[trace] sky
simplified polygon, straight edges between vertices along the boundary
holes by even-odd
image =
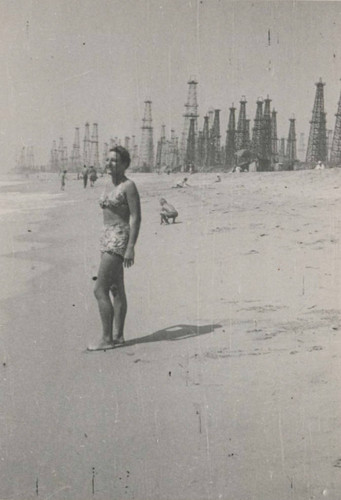
[[[199,128],[203,127],[203,117],[211,107],[221,110],[221,142],[225,142],[229,108],[234,103],[238,112],[239,101],[244,94],[247,99],[247,114],[253,124],[257,98],[269,96],[278,114],[278,136],[288,137],[289,117],[296,116],[296,133],[304,132],[307,140],[317,81],[321,78],[326,84],[324,88],[328,128],[333,130],[341,86],[341,2],[317,1],[281,1],[171,0],[1,0],[0,5],[1,28],[0,33],[0,148],[1,154],[0,173],[13,168],[22,146],[34,146],[36,164],[48,164],[53,140],[62,136],[70,155],[76,127],[80,127],[80,138],[82,142],[85,122],[98,123],[100,147],[112,137],[136,136],[139,144],[145,99],[151,99],[155,145],[164,122],[168,136],[172,127],[181,138],[184,108],[188,93],[188,80],[194,76],[198,82]]]

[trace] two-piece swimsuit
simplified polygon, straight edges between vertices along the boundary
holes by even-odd
[[[102,253],[116,254],[123,258],[127,248],[129,238],[130,228],[129,223],[121,222],[105,224],[100,240],[100,249]],[[122,211],[129,209],[127,200],[125,194],[121,192],[116,194],[113,192],[108,195],[102,195],[99,200],[99,203],[102,209],[108,208],[113,212],[121,215]]]

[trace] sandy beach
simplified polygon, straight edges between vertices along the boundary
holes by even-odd
[[[128,306],[126,345],[108,352],[86,353],[86,345],[100,337],[101,328],[93,288],[99,262],[99,238],[103,218],[97,201],[106,179],[100,178],[93,189],[83,189],[82,182],[68,178],[65,192],[60,192],[59,179],[49,183],[30,179],[27,183],[27,198],[34,192],[49,193],[49,204],[38,207],[25,201],[24,210],[7,214],[0,222],[2,235],[1,262],[5,280],[1,291],[0,396],[0,499],[134,500],[300,500],[341,498],[341,407],[340,280],[341,170],[236,174],[221,174],[222,182],[215,183],[216,173],[191,175],[189,188],[170,188],[181,175],[131,174],[140,191],[143,217],[134,266],[125,272]],[[176,224],[159,225],[159,201],[162,196],[180,211]]]

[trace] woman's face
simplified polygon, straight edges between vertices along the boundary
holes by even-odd
[[[111,176],[112,176],[113,181],[117,179],[121,179],[124,175],[126,167],[125,166],[122,161],[119,153],[112,151],[111,150],[108,154],[108,158],[107,167]]]

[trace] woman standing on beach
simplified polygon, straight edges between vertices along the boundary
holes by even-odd
[[[125,172],[130,163],[130,156],[128,151],[120,145],[109,150],[107,167],[112,179],[113,189],[104,193],[100,199],[100,205],[103,210],[104,228],[100,243],[101,249],[101,260],[94,292],[98,304],[103,330],[102,338],[98,344],[88,347],[88,350],[93,351],[110,349],[124,343],[124,325],[127,308],[127,303],[124,285],[124,276],[123,267],[131,267],[134,263],[134,248],[138,237],[141,220],[140,198],[135,183],[125,176]],[[113,296],[113,302],[111,301],[110,292]]]

